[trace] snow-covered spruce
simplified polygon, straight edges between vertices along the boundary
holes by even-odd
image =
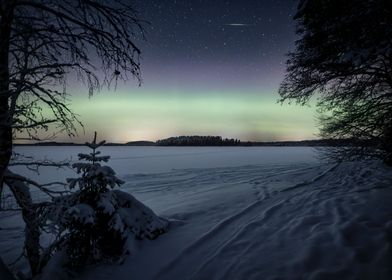
[[[95,150],[106,142],[96,143],[96,133],[93,142],[85,144],[93,151],[89,154],[79,154],[79,159],[87,162],[76,163],[72,165],[81,176],[77,178],[67,179],[70,189],[79,188],[73,194],[57,198],[54,204],[54,208],[50,212],[51,219],[59,229],[61,238],[58,243],[58,248],[64,248],[69,261],[68,265],[72,268],[108,260],[111,261],[120,258],[132,250],[131,245],[135,239],[154,239],[168,230],[168,221],[155,215],[155,213],[128,193],[112,189],[124,183],[116,175],[112,168],[99,164],[109,160],[110,156],[99,156],[100,152]]]

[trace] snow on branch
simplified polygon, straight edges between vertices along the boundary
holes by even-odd
[[[81,177],[67,179],[70,189],[76,190],[68,195],[54,198],[52,204],[44,211],[48,222],[48,228],[53,229],[57,238],[45,254],[49,256],[59,252],[66,252],[69,267],[75,268],[104,261],[113,261],[123,257],[134,250],[134,241],[142,239],[154,239],[168,230],[169,222],[165,219],[158,216],[149,208],[127,193],[113,189],[121,186],[124,182],[116,176],[115,170],[108,166],[104,166],[99,162],[107,162],[110,156],[96,156],[101,153],[95,150],[104,144],[104,141],[97,143],[95,133],[93,141],[86,145],[93,151],[89,154],[79,154],[79,159],[84,161],[71,165]]]

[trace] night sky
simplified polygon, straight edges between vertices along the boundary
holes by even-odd
[[[278,1],[265,0],[225,1],[216,0],[212,1],[205,0],[191,1],[161,1],[143,0],[137,6],[142,13],[142,17],[148,19],[151,23],[151,27],[147,29],[147,36],[150,44],[144,49],[145,86],[160,86],[167,83],[178,88],[187,90],[193,88],[209,90],[252,89],[258,90],[274,88],[281,79],[281,74],[284,67],[284,55],[292,44],[295,38],[292,18],[297,2],[292,0]]]
[[[146,40],[137,42],[142,51],[141,69],[143,82],[140,88],[133,80],[118,86],[117,91],[105,89],[89,100],[86,94],[81,94],[85,89],[74,89],[73,108],[80,116],[86,127],[86,135],[81,134],[78,138],[85,139],[95,130],[109,141],[124,142],[136,140],[151,140],[180,135],[220,135],[224,137],[263,141],[313,139],[316,132],[314,117],[314,109],[292,105],[283,105],[277,104],[278,97],[277,90],[285,72],[285,54],[293,48],[295,39],[295,24],[292,18],[298,1],[248,0],[237,1],[209,0],[137,0],[134,7],[140,11],[140,16],[151,24],[145,24]]]

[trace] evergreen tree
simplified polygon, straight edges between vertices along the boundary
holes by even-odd
[[[114,261],[131,252],[133,242],[138,239],[154,239],[168,230],[168,221],[155,215],[153,211],[138,201],[130,194],[113,189],[122,185],[123,181],[116,177],[113,168],[100,164],[109,160],[110,156],[101,156],[97,149],[103,145],[105,141],[97,143],[95,132],[94,141],[85,144],[93,151],[87,154],[82,153],[78,155],[79,159],[85,161],[73,164],[73,167],[81,177],[68,179],[70,189],[77,189],[71,195],[57,198],[52,207],[48,209],[48,218],[53,221],[51,228],[58,228],[56,235],[60,237],[53,247],[57,251],[65,249],[68,260],[68,266],[76,269],[85,265],[105,261]]]
[[[78,188],[77,204],[73,206],[65,212],[64,225],[69,231],[67,243],[67,252],[70,259],[71,266],[78,266],[99,260],[105,257],[121,256],[124,248],[125,238],[122,225],[118,225],[117,217],[114,213],[113,209],[108,209],[111,205],[108,195],[109,190],[121,185],[124,182],[117,178],[113,169],[108,166],[102,166],[100,162],[107,162],[110,156],[99,156],[100,152],[96,150],[106,142],[104,141],[97,143],[95,133],[93,143],[85,143],[92,151],[90,154],[78,154],[79,159],[87,162],[74,163],[73,166],[82,177],[67,180],[71,189]]]

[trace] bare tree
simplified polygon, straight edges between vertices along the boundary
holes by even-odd
[[[35,222],[37,206],[33,201],[28,190],[30,186],[39,186],[39,184],[7,170],[12,153],[13,140],[21,137],[25,139],[39,139],[42,135],[42,131],[47,131],[52,126],[58,131],[66,131],[71,137],[75,133],[77,124],[81,124],[68,105],[67,78],[77,78],[88,87],[90,95],[104,85],[110,85],[120,79],[136,78],[140,84],[139,49],[133,41],[142,35],[142,27],[137,13],[127,1],[115,0],[0,0],[0,193],[1,195],[4,182],[9,187],[21,209],[27,225],[26,240],[26,253],[30,263],[33,275],[38,272],[37,256],[40,252],[37,243],[38,228]]]
[[[313,0],[309,1],[301,0],[299,4],[297,13],[295,17],[298,23],[297,31],[299,38],[296,43],[296,50],[290,54],[287,63],[287,74],[280,88],[281,101],[294,100],[301,104],[307,103],[312,96],[316,95],[319,99],[321,134],[323,138],[350,139],[354,140],[352,147],[344,150],[340,149],[335,155],[352,158],[380,158],[392,165],[392,7],[391,2],[386,0],[376,0],[372,1],[362,0],[347,1],[329,0]]]

